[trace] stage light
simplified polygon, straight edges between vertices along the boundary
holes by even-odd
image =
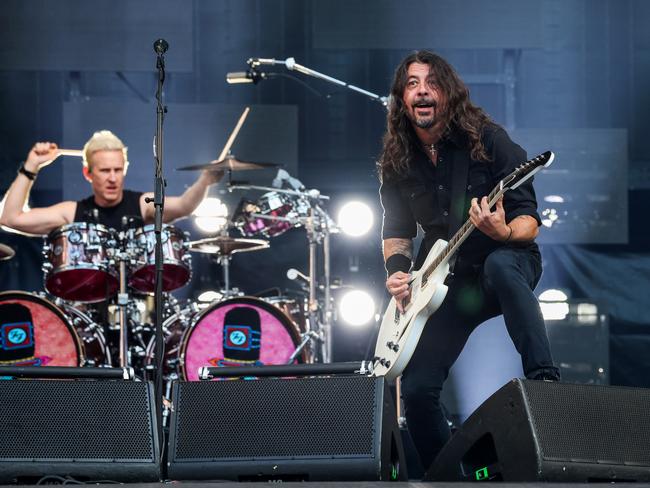
[[[568,299],[568,295],[564,291],[557,289],[547,289],[539,295],[539,300],[546,302],[566,302]]]
[[[375,315],[375,303],[373,299],[367,292],[360,290],[352,290],[343,295],[340,299],[339,304],[339,310],[340,316],[344,322],[354,326],[359,326],[364,325],[371,321]]]
[[[565,319],[569,312],[569,307],[568,303],[564,302],[540,302],[540,306],[544,320],[561,320]]]
[[[564,203],[565,201],[564,197],[560,195],[548,195],[543,198],[544,202],[555,203]]]
[[[542,220],[542,224],[546,227],[552,227],[559,217],[558,213],[557,213],[556,209],[552,208],[548,208],[543,210],[541,214]]]
[[[373,213],[369,206],[364,203],[357,201],[352,201],[345,204],[340,210],[338,216],[338,224],[342,231],[346,234],[353,237],[358,237],[364,235],[372,228],[373,222]]]
[[[222,294],[216,291],[212,290],[209,290],[202,292],[197,298],[198,301],[202,303],[211,303],[211,302],[220,300],[224,297],[223,296]]]
[[[549,289],[539,294],[540,306],[544,320],[561,320],[565,319],[569,312],[568,296],[564,291],[556,289]]]
[[[227,223],[228,213],[228,208],[219,198],[209,197],[204,199],[198,207],[193,212],[195,225],[204,232],[209,233],[215,233],[223,229]]]

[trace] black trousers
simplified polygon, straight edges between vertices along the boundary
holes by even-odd
[[[489,254],[482,267],[473,273],[458,274],[449,285],[449,291],[442,305],[428,320],[413,356],[403,374],[401,383],[407,424],[424,469],[428,469],[437,454],[450,436],[450,430],[440,404],[440,394],[451,367],[460,354],[471,332],[479,325],[490,318],[503,314],[507,330],[522,360],[523,370],[528,379],[542,376],[559,379],[559,370],[553,365],[547,333],[539,305],[533,291],[541,276],[541,259],[539,255],[528,250],[507,246],[498,249]]]

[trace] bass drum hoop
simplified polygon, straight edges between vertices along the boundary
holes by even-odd
[[[84,324],[84,331],[88,333],[96,342],[100,353],[104,356],[97,359],[101,360],[104,359],[102,363],[91,365],[93,367],[112,367],[112,358],[106,336],[101,325],[96,322],[87,314],[68,303],[62,304],[63,311],[71,317],[72,322],[72,326],[77,334],[84,350],[83,359],[81,366],[85,366],[89,359],[96,359],[88,357],[89,352],[84,344],[84,338],[77,330],[74,323],[74,318],[79,318]]]
[[[85,352],[81,339],[70,320],[65,315],[61,309],[49,300],[37,294],[21,291],[5,291],[0,293],[0,302],[5,300],[14,301],[20,300],[33,302],[46,307],[59,318],[68,330],[73,339],[78,362],[78,366],[82,366],[86,363]]]
[[[290,335],[296,347],[300,344],[301,340],[298,326],[280,309],[273,305],[257,297],[245,296],[240,297],[236,297],[213,303],[196,314],[192,319],[189,326],[182,335],[179,353],[179,370],[181,379],[187,380],[186,367],[186,352],[192,333],[199,322],[207,315],[221,306],[226,306],[232,304],[246,304],[260,307],[275,317],[283,324]],[[304,347],[301,352],[297,355],[295,359],[299,363],[306,363],[306,351]]]

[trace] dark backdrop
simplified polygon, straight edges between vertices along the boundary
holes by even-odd
[[[332,196],[331,213],[352,196],[371,202],[380,222],[374,166],[385,121],[383,106],[361,95],[280,67],[265,69],[282,75],[251,85],[226,85],[225,72],[245,70],[248,57],[295,58],[298,63],[381,95],[387,94],[394,67],[405,54],[417,48],[434,49],[449,60],[469,85],[473,97],[531,153],[552,149],[559,156],[551,169],[536,179],[541,211],[554,212],[559,218],[540,235],[547,270],[539,288],[562,287],[576,299],[603,300],[612,321],[612,382],[650,386],[650,360],[639,351],[650,346],[646,299],[649,239],[644,215],[650,184],[650,147],[646,143],[650,70],[650,3],[643,0],[438,1],[248,0],[145,0],[137,2],[122,0],[5,0],[0,25],[0,190],[5,191],[34,140],[52,140],[78,147],[95,129],[112,128],[133,150],[128,186],[146,191],[152,187],[151,141],[155,124],[155,59],[151,43],[160,36],[169,40],[165,97],[169,110],[165,127],[168,194],[180,194],[192,176],[173,172],[179,166],[215,158],[244,106],[253,106],[250,119],[233,149],[244,158],[282,163],[307,185]],[[269,250],[235,258],[232,278],[247,294],[269,287],[296,288],[283,277],[287,267],[306,268],[306,242],[303,230],[295,230],[273,240]],[[346,282],[370,289],[379,301],[383,297],[379,229],[377,223],[369,237],[353,241],[337,235],[333,243],[333,274]],[[41,290],[40,241],[3,234],[2,240],[20,248],[19,257],[1,266],[2,289]],[[63,158],[40,175],[32,195],[32,205],[44,205],[85,193],[77,159]],[[370,327],[353,330],[336,323],[335,358],[360,358],[373,340]],[[194,281],[179,294],[191,297],[213,284],[218,271],[202,257],[196,257]],[[607,292],[592,269],[609,269]],[[189,220],[178,225],[201,238]],[[544,201],[549,194],[563,197],[560,205]],[[272,174],[254,176],[268,184]]]

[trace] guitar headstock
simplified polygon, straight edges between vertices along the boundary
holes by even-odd
[[[504,189],[515,189],[544,167],[550,166],[554,159],[554,153],[550,151],[547,151],[525,162],[520,165],[510,174],[501,181]]]

